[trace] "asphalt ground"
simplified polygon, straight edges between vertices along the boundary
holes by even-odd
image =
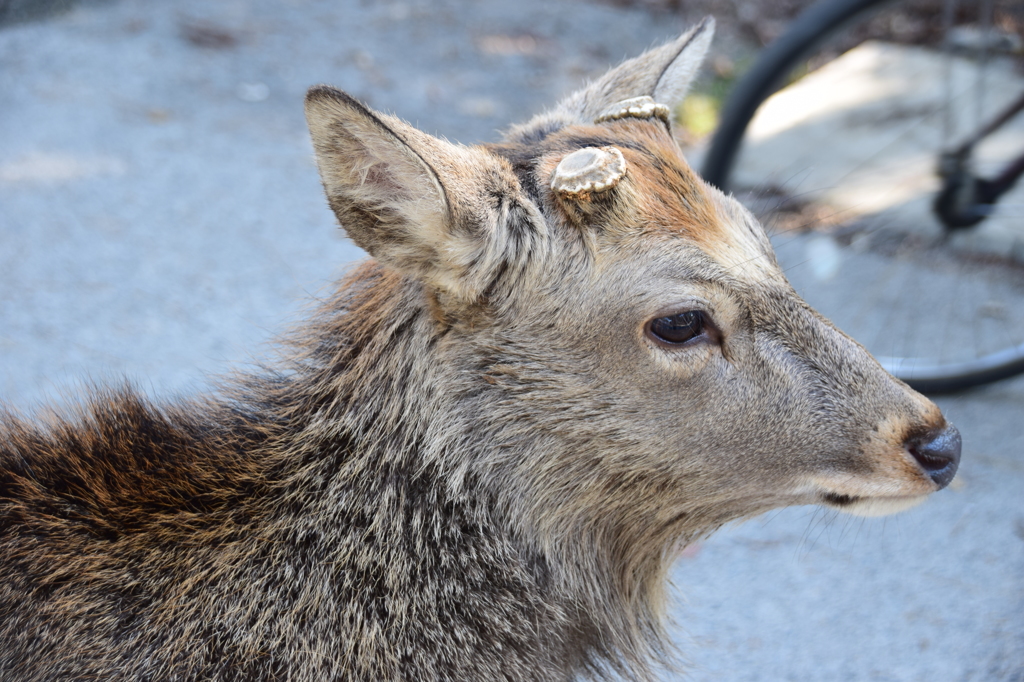
[[[300,104],[308,85],[335,84],[379,109],[394,112],[429,132],[467,143],[495,139],[499,130],[534,113],[611,64],[681,32],[684,23],[675,15],[568,0],[388,2],[124,0],[81,6],[54,17],[0,27],[0,397],[21,410],[69,399],[85,385],[130,380],[155,397],[201,391],[215,378],[268,355],[274,336],[300,321],[310,301],[362,254],[338,230],[321,194]],[[1024,379],[937,400],[964,435],[963,462],[956,483],[916,510],[884,519],[855,519],[812,508],[786,509],[726,530],[680,557],[674,577],[674,626],[692,680],[1024,680]]]

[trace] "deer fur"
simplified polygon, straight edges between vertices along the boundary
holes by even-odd
[[[703,182],[685,163],[664,120],[629,117],[593,122],[618,101],[647,95],[674,108],[683,97],[710,41],[713,25],[707,20],[677,40],[631,60],[492,145],[468,147],[439,140],[325,85],[310,90],[306,112],[328,201],[349,236],[373,256],[349,273],[308,324],[290,338],[274,368],[232,380],[218,393],[183,402],[152,404],[127,387],[98,392],[72,414],[4,418],[0,432],[0,677],[4,680],[569,680],[588,675],[646,679],[671,657],[663,626],[666,574],[679,549],[730,522],[785,505],[814,504],[869,512],[909,506],[938,488],[906,450],[912,437],[946,424],[935,405],[886,374],[867,352],[808,307],[789,286],[757,221],[736,201]],[[587,146],[620,149],[628,170],[613,190],[570,198],[548,186],[560,158]],[[694,308],[710,320],[702,336],[678,347],[659,343],[645,330],[649,320]]]

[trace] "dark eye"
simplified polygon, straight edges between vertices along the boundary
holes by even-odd
[[[670,316],[656,318],[649,323],[649,331],[657,339],[668,344],[682,344],[702,334],[705,328],[705,321],[704,314],[699,311],[689,311]]]

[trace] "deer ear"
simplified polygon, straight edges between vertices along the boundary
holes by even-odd
[[[715,25],[713,18],[708,17],[674,41],[648,51],[638,57],[626,61],[611,70],[598,80],[568,98],[559,108],[579,121],[588,123],[615,104],[624,100],[645,96],[652,97],[655,101],[673,108],[683,99],[705,57],[713,36]]]
[[[682,101],[705,58],[714,33],[715,23],[713,18],[708,17],[675,40],[622,63],[588,86],[568,98],[557,108],[581,122],[589,123],[616,103],[637,97],[650,96],[657,102],[673,108]]]
[[[704,18],[700,23],[673,42],[648,53],[656,64],[665,64],[657,77],[651,96],[657,101],[674,108],[684,99],[706,57],[714,35],[716,21],[710,16]]]
[[[537,129],[549,130],[565,125],[592,123],[616,104],[639,97],[651,97],[656,102],[674,109],[684,98],[706,55],[714,33],[715,23],[712,17],[706,18],[675,40],[622,63],[591,84],[566,98],[551,112],[540,115],[525,125],[513,128],[510,132],[510,138],[523,137]]]
[[[343,92],[323,85],[311,89],[306,96],[306,115],[321,176],[329,204],[352,240],[380,261],[461,299],[472,300],[485,291],[498,272],[506,272],[513,261],[525,259],[533,240],[544,227],[538,211],[524,195],[508,163],[482,149],[458,146],[428,135],[395,118],[371,111]],[[515,232],[515,239],[509,239],[510,230]]]

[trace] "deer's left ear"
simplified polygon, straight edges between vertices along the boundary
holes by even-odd
[[[424,133],[396,118],[373,112],[340,90],[320,85],[308,91],[305,111],[328,202],[351,239],[379,260],[463,302],[470,303],[492,288],[497,277],[522,269],[537,245],[545,224],[537,209],[524,194],[508,162],[481,149],[452,144]]]
[[[565,125],[590,124],[617,104],[639,97],[651,97],[654,101],[673,109],[683,100],[704,60],[714,33],[715,23],[713,18],[708,17],[675,40],[622,63],[591,84],[567,97],[554,110],[540,115],[526,124],[512,128],[510,138],[523,137],[536,128],[548,129]]]
[[[682,101],[705,58],[714,33],[715,23],[713,18],[708,17],[675,40],[622,63],[588,86],[572,95],[559,105],[558,110],[575,117],[580,122],[590,123],[615,103],[638,97],[649,96],[657,102],[673,108]]]

